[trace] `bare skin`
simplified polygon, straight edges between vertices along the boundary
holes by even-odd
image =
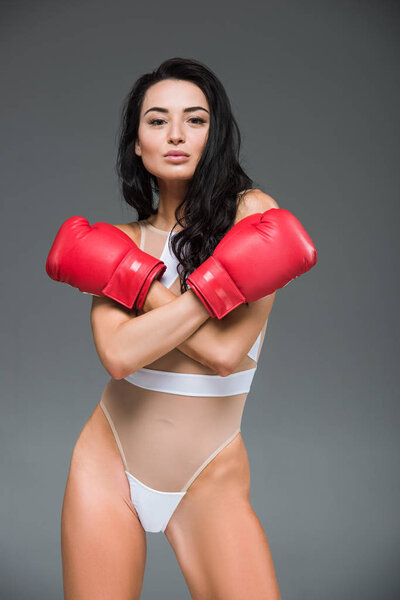
[[[129,486],[115,440],[101,408],[97,405],[74,446],[63,504],[61,526],[64,596],[66,600],[106,599],[127,600],[139,599],[142,590],[147,551],[146,536],[130,498]],[[262,526],[250,503],[250,473],[247,452],[240,433],[207,466],[192,484],[167,525],[165,534],[174,552],[192,598],[196,600],[241,600],[248,597],[257,600],[281,600],[269,544]]]
[[[61,530],[64,594],[65,600],[132,600],[140,598],[146,561],[146,536],[131,500],[129,486],[121,456],[108,422],[98,404],[80,433],[73,450],[62,509]],[[240,432],[205,468],[193,482],[169,521],[165,534],[174,552],[192,597],[196,600],[281,600],[270,549],[264,530],[250,503],[250,473],[247,452]],[[101,362],[113,377],[115,386],[130,385],[122,377],[144,365],[155,365],[171,349],[176,348],[214,373],[227,374],[244,368],[247,353],[272,307],[275,295],[236,309],[222,320],[210,319],[207,311],[191,290],[177,297],[158,281],[150,287],[142,315],[137,316],[108,299],[93,298],[91,320],[95,344]],[[194,168],[206,140],[206,132],[186,126],[188,115],[182,115],[181,107],[201,105],[209,108],[200,89],[187,82],[168,81],[152,86],[153,94],[144,100],[142,114],[152,106],[170,107],[168,126],[154,135],[142,119],[141,151],[147,168],[158,175],[160,182],[160,208],[154,225],[167,231],[175,222],[173,214],[186,180]],[[238,212],[237,221],[247,215],[277,207],[273,199],[259,191],[250,195]],[[156,147],[168,148],[168,142],[184,147],[190,154],[190,164],[165,164],[156,154]],[[118,226],[139,243],[137,229],[132,223]],[[221,363],[218,341],[222,336],[227,358]],[[138,345],[135,341],[144,327],[146,343]]]
[[[129,486],[116,442],[102,411],[98,404],[74,446],[62,513],[62,546],[65,598],[140,598],[146,559],[146,537],[130,498]],[[165,534],[174,552],[192,597],[202,599],[251,597],[257,599],[280,599],[279,591],[270,549],[264,530],[250,503],[250,473],[246,449],[240,433],[207,466],[192,484],[167,526]],[[154,312],[149,306],[162,308],[161,295],[173,315],[173,308],[181,323],[182,313],[179,298],[171,299],[169,290],[160,284],[151,288],[147,304],[148,314]],[[204,317],[203,307],[197,299],[192,298],[196,303],[189,308],[204,324],[216,321]],[[186,343],[202,328],[202,324]]]

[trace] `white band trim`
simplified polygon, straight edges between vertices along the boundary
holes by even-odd
[[[180,373],[150,369],[144,367],[125,377],[125,380],[139,387],[151,390],[174,394],[192,396],[196,397],[201,396],[213,397],[228,396],[245,393],[249,392],[256,369],[256,367],[231,374],[225,377],[215,375],[193,374]]]

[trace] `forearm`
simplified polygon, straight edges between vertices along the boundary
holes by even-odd
[[[209,318],[188,338],[176,347],[180,351],[191,358],[212,369],[217,373],[219,371],[219,367],[216,363],[220,354],[218,351],[218,341],[220,338],[220,330],[217,326],[216,319]],[[175,300],[177,296],[162,284],[158,281],[154,281],[150,288],[144,304],[143,311],[146,313],[165,305]]]
[[[181,344],[189,337],[209,318],[209,313],[191,289],[183,294],[147,313],[126,321],[117,328],[112,337],[113,354],[119,371],[118,378],[120,379],[146,365],[156,360]]]

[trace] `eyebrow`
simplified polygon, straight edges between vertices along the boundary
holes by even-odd
[[[202,110],[208,113],[208,111],[204,108],[200,106],[197,106],[193,107],[189,107],[184,109],[183,112],[185,113],[194,112],[192,111]],[[160,107],[152,107],[145,112],[143,116],[145,116],[148,112],[152,111],[156,111],[164,113],[169,113],[168,109],[167,109]]]

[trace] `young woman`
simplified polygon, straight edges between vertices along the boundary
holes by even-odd
[[[140,597],[146,560],[146,532],[164,532],[173,549],[193,599],[278,600],[280,596],[269,545],[261,524],[250,503],[250,472],[246,449],[240,431],[242,414],[257,364],[276,290],[316,264],[316,250],[301,225],[270,196],[255,188],[239,164],[240,135],[225,90],[213,72],[197,61],[178,58],[167,60],[153,72],[142,76],[133,86],[124,106],[117,165],[125,201],[138,211],[138,220],[113,226],[99,223],[91,227],[83,217],[73,217],[61,227],[45,265],[50,276],[92,294],[91,325],[98,356],[111,377],[98,403],[74,446],[64,498],[61,529],[64,590],[66,600],[101,598],[126,600]]]

